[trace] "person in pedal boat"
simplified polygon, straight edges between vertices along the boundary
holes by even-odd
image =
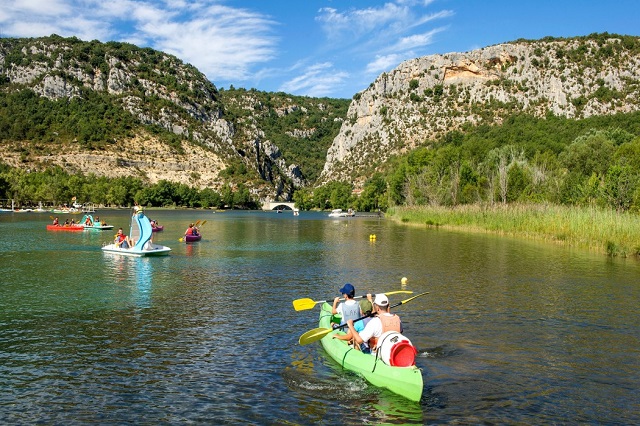
[[[341,321],[340,325],[346,324],[346,321],[350,319],[354,320],[360,317],[360,306],[354,298],[355,296],[355,289],[353,285],[347,282],[339,291],[344,297],[345,301],[341,303],[340,301],[340,297],[336,297],[333,302],[332,312],[333,316],[337,314],[341,315]]]
[[[349,330],[357,344],[360,345],[362,352],[367,353],[374,353],[377,348],[377,339],[384,333],[390,331],[395,331],[402,334],[402,324],[400,318],[395,314],[390,313],[389,306],[389,300],[385,294],[376,294],[373,304],[373,310],[376,316],[369,321],[363,330],[359,333],[354,326],[353,319],[349,319],[347,323]]]
[[[115,243],[118,247],[127,249],[128,247],[129,249],[129,244],[127,236],[124,234],[122,228],[119,228],[117,233],[115,237]]]

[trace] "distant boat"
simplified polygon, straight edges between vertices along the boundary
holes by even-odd
[[[89,214],[85,214],[82,219],[79,223],[86,229],[105,230],[113,229],[114,226],[105,224],[101,221],[96,221],[93,216]],[[86,220],[89,219],[89,222]]]
[[[355,211],[351,209],[348,209],[348,211],[344,211],[341,209],[335,209],[331,211],[331,213],[327,216],[332,217],[351,217],[355,216]]]
[[[50,224],[46,226],[46,229],[52,231],[82,231],[85,229],[84,226],[78,224],[70,225],[56,225]]]
[[[69,208],[70,207],[64,207],[62,208],[58,208],[50,210],[50,212],[54,213],[63,214],[76,214],[81,212],[77,209],[73,207]]]
[[[193,242],[200,241],[202,236],[203,235],[200,234],[196,235],[185,235],[184,237],[184,241],[188,243],[189,242]]]

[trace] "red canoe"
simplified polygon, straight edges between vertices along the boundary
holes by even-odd
[[[72,225],[68,226],[58,225],[48,225],[46,226],[47,230],[60,231],[81,231],[85,229],[83,225]]]
[[[185,238],[185,242],[193,242],[198,241],[201,239],[201,235],[185,235],[184,240]]]

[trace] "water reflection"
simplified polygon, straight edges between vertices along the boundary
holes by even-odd
[[[322,214],[305,213],[299,216],[238,212],[179,212],[162,210],[153,213],[166,227],[159,237],[174,250],[163,258],[130,258],[101,253],[101,242],[113,239],[113,232],[81,235],[47,233],[43,228],[47,216],[0,216],[0,269],[3,291],[0,304],[0,405],[5,424],[37,422],[49,424],[88,423],[379,424],[493,423],[498,424],[639,424],[640,418],[636,394],[640,381],[640,294],[638,262],[607,259],[579,251],[485,235],[470,235],[400,226],[385,221],[360,219],[335,223]],[[404,289],[431,293],[396,309],[412,342],[421,350],[416,362],[423,373],[425,386],[421,403],[411,403],[346,371],[325,354],[320,344],[297,346],[297,336],[318,325],[318,309],[295,312],[290,301],[303,297],[319,300],[332,298],[345,281],[355,284],[358,294]],[[178,243],[185,223],[206,219],[216,237],[188,245]],[[115,226],[128,226],[129,212],[114,211],[108,217]],[[392,304],[408,297],[394,294]]]
[[[132,304],[140,308],[147,308],[151,307],[153,273],[153,262],[159,260],[154,258],[144,257],[139,257],[121,256],[117,254],[109,253],[104,253],[105,264],[113,286],[113,294],[114,300],[123,300],[123,292],[129,293],[129,297],[125,297],[124,300],[128,299],[132,301]]]
[[[137,307],[148,308],[151,306],[151,285],[153,273],[152,272],[152,263],[153,259],[142,257],[135,263],[136,275],[137,279],[136,296],[135,298]]]

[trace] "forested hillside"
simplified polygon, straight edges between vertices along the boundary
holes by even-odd
[[[254,204],[266,199],[289,199],[296,187],[312,184],[321,171],[328,147],[338,131],[350,101],[338,99],[318,99],[240,89],[219,90],[196,69],[174,57],[154,50],[117,42],[104,43],[53,36],[35,39],[0,39],[0,142],[3,146],[0,160],[14,169],[0,197],[61,204],[74,196],[104,204],[131,204],[137,192],[127,189],[107,197],[102,192],[85,194],[81,188],[32,192],[18,184],[24,172],[37,173],[55,169],[93,183],[102,178],[135,180],[147,188],[158,184],[174,186],[185,185],[196,191],[230,192]],[[201,201],[174,196],[170,201],[161,196],[162,204],[199,205]]]
[[[392,205],[453,205],[477,203],[541,202],[610,207],[622,211],[640,210],[640,43],[638,37],[598,34],[568,39],[520,40],[471,52],[416,58],[381,76],[353,100],[308,98],[236,88],[219,90],[192,67],[167,54],[120,43],[83,42],[76,39],[0,39],[0,137],[4,165],[0,165],[0,198],[52,203],[67,202],[73,195],[82,200],[111,205],[132,204],[254,208],[266,199],[294,199],[301,209],[355,208],[360,211],[383,210]]]

